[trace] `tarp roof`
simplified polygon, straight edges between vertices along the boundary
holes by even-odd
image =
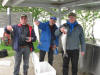
[[[100,0],[2,0],[2,4],[3,6],[14,7],[40,7],[45,9],[49,12],[56,16],[58,19],[57,18],[58,22],[58,25],[61,25],[61,19],[63,15],[64,17],[64,15],[69,13],[70,12],[75,9],[79,9],[92,10],[99,9],[100,7]],[[63,8],[64,7],[68,9],[71,9],[62,14],[61,12],[61,8]],[[51,10],[50,8],[56,8],[59,10],[56,12]]]
[[[65,7],[75,9],[80,9],[78,8],[83,9],[91,9],[96,8],[94,9],[99,9],[100,5],[100,0],[2,0],[2,5],[5,6],[11,6],[24,7],[53,7],[58,8]]]

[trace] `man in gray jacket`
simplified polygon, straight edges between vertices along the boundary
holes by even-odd
[[[69,62],[71,59],[72,67],[72,75],[77,75],[78,70],[78,66],[79,52],[79,47],[81,44],[81,55],[84,56],[85,52],[86,49],[84,48],[86,48],[84,35],[83,31],[83,27],[82,29],[81,24],[80,26],[76,20],[76,14],[74,13],[70,13],[68,16],[69,20],[68,18],[67,23],[63,24],[60,28],[55,31],[56,36],[58,36],[62,34],[63,33],[67,34],[66,42],[67,44],[66,45],[66,49],[67,57],[66,55],[63,59],[63,75],[68,75],[69,66]],[[67,33],[66,32],[65,28],[67,28]]]

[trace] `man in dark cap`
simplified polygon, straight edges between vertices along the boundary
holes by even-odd
[[[13,41],[13,48],[15,51],[15,62],[14,71],[14,75],[19,75],[21,61],[23,56],[23,63],[24,61],[23,68],[23,74],[26,75],[27,75],[28,71],[29,64],[29,60],[30,52],[34,50],[32,42],[34,42],[36,39],[36,37],[33,29],[31,28],[33,27],[28,24],[27,23],[27,15],[23,14],[22,14],[20,18],[20,24],[14,25],[10,26],[12,25],[6,27],[5,30],[5,32],[10,33],[8,32],[13,32],[13,39],[12,37]]]
[[[50,20],[49,21],[44,23],[37,21],[35,21],[35,24],[38,25],[39,29],[41,29],[41,33],[40,44],[39,43],[38,47],[40,50],[40,61],[44,61],[44,58],[47,51],[48,53],[48,60],[49,64],[53,65],[53,53],[54,51],[58,45],[58,40],[54,33],[57,28],[56,24],[55,24],[57,19],[55,18],[57,17],[50,17]]]
[[[67,34],[66,49],[66,51],[67,57],[64,57],[63,60],[63,75],[68,75],[69,67],[69,63],[71,59],[72,69],[72,75],[77,75],[78,69],[78,65],[79,53],[79,49],[81,45],[81,55],[84,56],[86,48],[85,41],[85,39],[82,26],[77,22],[76,18],[77,18],[75,13],[70,13],[68,16],[68,18],[67,23],[63,24],[60,28],[55,31],[55,35],[58,36],[62,34],[63,33],[65,33]],[[67,29],[67,33],[66,33],[66,29]]]

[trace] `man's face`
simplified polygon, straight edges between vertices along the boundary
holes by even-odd
[[[27,24],[27,17],[24,17],[24,16],[20,18],[20,23],[23,24]]]
[[[50,19],[50,25],[54,25],[56,22],[56,20]]]
[[[69,22],[72,23],[74,23],[76,21],[76,17],[72,16],[67,17],[69,18]]]

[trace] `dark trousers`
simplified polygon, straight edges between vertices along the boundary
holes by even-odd
[[[69,63],[71,59],[72,69],[72,75],[77,75],[78,69],[78,64],[79,54],[79,50],[67,50],[68,57],[64,57],[63,60],[63,75],[68,75],[69,67]]]
[[[48,54],[48,61],[50,65],[53,65],[53,51],[50,47]],[[45,58],[46,51],[40,50],[40,62],[43,61],[44,61],[44,56]]]

